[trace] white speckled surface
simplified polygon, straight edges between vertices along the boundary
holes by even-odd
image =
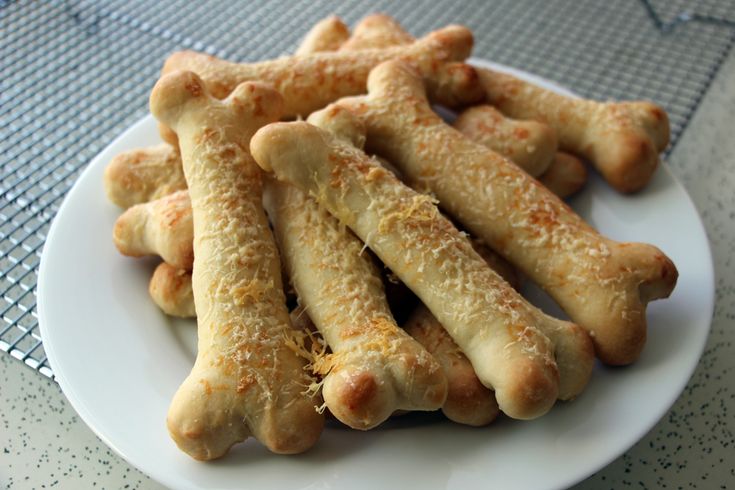
[[[666,417],[642,440],[618,460],[574,488],[579,489],[637,488],[710,489],[735,488],[735,109],[735,55],[732,51],[668,162],[674,173],[685,185],[702,216],[712,244],[717,275],[716,304],[710,337],[700,364],[685,391]],[[0,352],[0,486],[16,489],[45,488],[128,488],[155,489],[161,487],[128,465],[106,447],[79,419],[56,384],[7,355]]]

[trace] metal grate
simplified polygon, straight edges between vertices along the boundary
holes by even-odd
[[[308,26],[334,12],[351,24],[369,12],[380,11],[390,13],[417,35],[456,21],[472,28],[476,38],[475,55],[530,71],[568,86],[585,97],[651,99],[662,105],[670,115],[674,145],[735,39],[735,8],[731,1],[637,0],[601,2],[510,0],[464,2],[375,0],[368,5],[356,0],[333,3],[313,0],[232,2],[145,1],[13,2],[0,0],[0,315],[0,348],[48,376],[53,376],[46,359],[38,329],[35,291],[40,255],[48,228],[63,198],[85,165],[113,138],[146,113],[148,93],[167,54],[178,49],[194,49],[234,60],[251,61],[273,57],[293,50]]]

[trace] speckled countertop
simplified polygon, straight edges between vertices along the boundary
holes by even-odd
[[[712,245],[716,274],[716,306],[710,336],[700,364],[681,397],[658,425],[636,445],[610,465],[578,485],[575,489],[639,488],[704,489],[735,488],[735,316],[735,136],[735,55],[732,51],[668,162],[674,173],[684,184],[700,212]],[[111,452],[81,421],[56,384],[4,353],[0,353],[0,486],[16,489],[45,488],[162,488]]]

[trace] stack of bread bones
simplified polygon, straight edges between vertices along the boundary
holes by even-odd
[[[316,444],[324,425],[323,408],[346,425],[362,430],[376,427],[397,411],[442,410],[451,420],[471,425],[488,425],[501,411],[513,419],[542,417],[558,400],[571,400],[584,391],[596,357],[608,365],[629,365],[639,356],[646,340],[646,304],[670,295],[678,277],[674,264],[654,245],[616,242],[601,235],[561,200],[585,184],[585,158],[616,190],[628,194],[646,186],[668,141],[668,120],[663,110],[648,102],[599,102],[563,96],[510,75],[465,64],[473,43],[471,31],[453,24],[416,40],[387,15],[370,15],[350,31],[336,16],[325,19],[311,29],[294,55],[252,64],[235,64],[190,51],[171,54],[150,97],[150,109],[159,122],[164,145],[122,153],[109,164],[104,178],[109,199],[126,209],[114,226],[114,242],[126,256],[159,255],[163,260],[150,281],[150,295],[166,314],[198,318],[198,354],[192,370],[174,396],[166,422],[176,445],[195,459],[208,460],[224,456],[232,445],[253,436],[275,453],[298,453]],[[406,321],[398,325],[388,304],[381,270],[385,266],[422,301]],[[542,288],[561,306],[571,321],[555,319],[532,305],[517,292],[516,270]],[[452,127],[434,111],[432,103],[460,112]],[[299,306],[289,314],[283,283],[293,286]]]

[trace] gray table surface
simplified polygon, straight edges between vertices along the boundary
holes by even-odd
[[[716,306],[709,339],[699,366],[682,395],[669,412],[649,434],[617,460],[574,488],[581,489],[626,488],[735,488],[735,321],[735,170],[735,110],[735,51],[729,55],[668,162],[676,176],[684,183],[703,219],[713,250],[716,274]],[[104,445],[78,417],[57,384],[3,353],[0,357],[0,486],[7,488],[128,488],[154,489],[160,486],[129,465]]]

